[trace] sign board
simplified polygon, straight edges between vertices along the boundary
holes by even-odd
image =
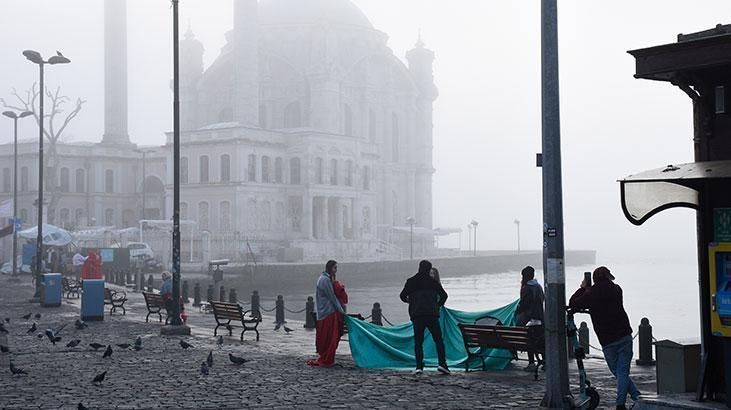
[[[114,262],[114,249],[100,249],[101,259],[102,263],[109,263]]]
[[[716,208],[713,215],[714,235],[714,242],[731,242],[731,208]]]

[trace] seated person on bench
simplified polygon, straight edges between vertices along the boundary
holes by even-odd
[[[169,316],[173,309],[172,300],[172,274],[168,271],[162,271],[162,283],[160,287],[160,292],[165,302],[167,312]],[[184,305],[181,299],[180,305],[181,320],[186,323],[187,317],[184,309]]]

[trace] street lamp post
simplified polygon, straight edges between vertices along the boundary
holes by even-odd
[[[39,96],[39,114],[38,118],[39,128],[39,161],[38,196],[38,210],[36,256],[36,270],[34,273],[36,277],[35,293],[33,297],[35,299],[40,297],[40,282],[42,271],[42,242],[43,235],[42,231],[43,217],[43,181],[44,161],[43,156],[44,150],[43,146],[44,140],[44,66],[47,64],[53,65],[60,64],[69,64],[70,60],[57,51],[57,55],[50,57],[47,61],[43,59],[39,52],[32,50],[26,50],[21,53],[30,61],[39,66],[40,79]]]
[[[146,219],[145,213],[146,209],[146,188],[145,184],[146,180],[146,154],[155,152],[152,150],[137,150],[135,151],[142,154],[142,182],[141,189],[142,203],[141,220]]]
[[[479,223],[477,221],[473,219],[470,223],[470,224],[473,228],[474,232],[473,239],[474,243],[473,250],[473,256],[476,256],[477,238],[477,227]]]
[[[26,117],[34,114],[30,111],[25,111],[18,114],[12,111],[4,111],[3,115],[13,120],[14,124],[14,160],[13,183],[13,231],[12,274],[17,276],[17,229],[18,225],[17,218],[17,197],[18,193],[17,188],[18,182],[17,178],[18,168],[18,150],[17,146],[18,144],[17,140],[18,136],[18,119]]]
[[[469,224],[467,225],[468,233],[468,255],[471,250],[472,244],[472,230],[473,228],[471,224]]]
[[[410,259],[414,260],[413,259],[414,254],[413,231],[413,227],[416,221],[414,217],[410,215],[406,220],[410,227]]]
[[[519,253],[521,252],[520,239],[520,220],[516,218],[514,221],[515,226],[516,224],[517,234],[517,252]]]

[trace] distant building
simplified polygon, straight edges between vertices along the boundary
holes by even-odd
[[[364,14],[348,0],[238,0],[234,2],[234,29],[226,34],[227,42],[210,67],[203,67],[203,46],[188,28],[181,43],[181,219],[197,221],[198,230],[210,232],[209,239],[222,246],[211,246],[212,257],[235,257],[244,251],[243,240],[248,239],[257,252],[284,260],[319,259],[323,257],[368,258],[388,256],[409,243],[393,243],[392,227],[404,227],[409,216],[415,217],[417,232],[430,232],[432,225],[432,112],[437,93],[432,74],[434,55],[420,40],[406,55],[407,66],[387,47],[387,35],[375,29]],[[101,144],[64,144],[59,147],[61,199],[48,217],[49,222],[64,226],[106,225],[137,226],[139,219],[170,219],[172,206],[172,133],[168,133],[167,145],[145,149],[130,143],[127,133],[126,32],[124,1],[106,1],[105,131]],[[35,224],[36,144],[22,143],[20,215],[28,223]],[[12,170],[12,143],[0,146],[3,177]],[[417,248],[423,253],[432,247],[433,236],[420,235]],[[145,154],[145,207],[142,211],[142,150]],[[3,184],[0,200],[7,198],[13,185]]]

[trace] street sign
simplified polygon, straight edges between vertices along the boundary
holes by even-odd
[[[713,217],[714,233],[714,242],[731,242],[731,208],[715,208]]]

